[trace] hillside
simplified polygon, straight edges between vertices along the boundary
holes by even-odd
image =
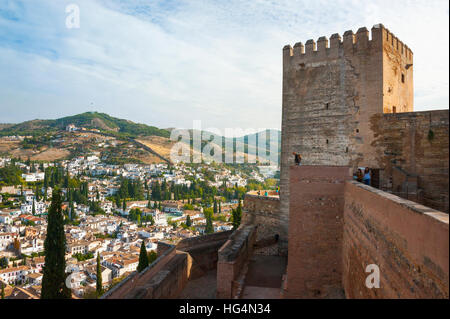
[[[119,164],[124,162],[149,163],[167,162],[170,158],[170,152],[175,142],[170,140],[170,133],[173,129],[163,129],[109,116],[108,114],[95,112],[88,112],[53,120],[34,120],[16,124],[0,124],[0,156],[5,155],[36,160],[50,161],[70,158],[94,153],[101,156],[103,160],[112,164]],[[233,143],[233,154],[254,160],[256,149],[253,141],[261,140],[262,132],[233,139],[216,135],[203,131],[202,135],[202,146],[211,141],[213,136],[216,143],[223,144],[219,147],[224,149],[225,143]],[[276,139],[270,139],[270,143],[278,143],[278,157],[281,150],[280,131],[270,131],[269,136],[275,134]],[[73,132],[67,132],[65,127],[71,124],[84,129]],[[193,130],[189,130],[191,137],[190,143],[192,147]],[[260,156],[267,158],[266,154],[260,154]],[[21,138],[15,138],[10,136],[21,136]],[[250,155],[244,154],[249,151]]]
[[[119,137],[157,136],[169,138],[170,132],[166,130],[144,124],[137,123],[127,120],[116,118],[104,113],[92,112],[86,112],[81,114],[61,118],[54,120],[34,120],[8,126],[4,127],[0,126],[0,136],[21,135],[29,135],[34,136],[46,134],[50,132],[56,132],[65,129],[67,125],[72,124],[78,127],[83,127],[87,129],[96,129],[109,134]]]

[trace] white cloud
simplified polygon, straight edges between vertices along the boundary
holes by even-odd
[[[64,2],[48,0],[38,7],[23,1],[23,8],[9,1],[0,15],[0,109],[4,115],[0,122],[15,122],[35,118],[51,118],[95,109],[116,116],[161,127],[190,127],[194,119],[201,119],[206,126],[223,127],[279,127],[281,120],[281,50],[284,45],[338,32],[342,34],[349,30],[382,22],[414,51],[415,109],[448,108],[448,3],[443,1],[299,1],[147,1],[77,0],[81,10],[81,29],[64,29],[65,13]],[[8,19],[15,15],[19,16],[19,22]]]

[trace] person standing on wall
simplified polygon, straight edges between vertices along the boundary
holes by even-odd
[[[293,152],[293,154],[295,157],[295,165],[299,166],[301,165],[301,161],[302,159],[301,155],[295,152]]]
[[[363,182],[364,175],[361,169],[359,167],[356,173],[356,180],[359,182]]]
[[[368,167],[366,167],[364,173],[363,181],[364,183],[365,184],[370,186],[371,184],[371,180],[370,171]]]

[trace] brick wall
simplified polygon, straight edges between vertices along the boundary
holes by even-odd
[[[189,253],[192,259],[192,265],[189,278],[190,280],[201,277],[207,273],[208,271],[216,268],[218,260],[218,251],[225,242],[226,242],[233,231],[226,231],[195,237],[184,239],[177,244],[177,249]]]
[[[108,299],[121,299],[125,298],[142,299],[175,298],[180,294],[185,287],[188,281],[203,276],[209,270],[216,268],[217,264],[219,248],[226,242],[232,231],[226,231],[182,240],[176,246],[160,242],[158,244],[158,259],[153,262],[149,267],[141,272],[132,274],[122,282],[106,294],[103,298]]]
[[[381,114],[373,117],[371,127],[376,137],[372,144],[378,157],[370,166],[383,169],[383,178],[381,188],[385,190],[392,191],[406,198],[406,192],[402,175],[398,174],[399,169],[417,180],[417,193],[413,182],[409,187],[409,193],[416,193],[415,200],[425,205],[449,213],[449,207],[449,110],[440,110],[438,111],[414,112],[395,114]],[[433,132],[431,137],[429,131]]]
[[[290,172],[290,179],[289,250],[286,283],[284,297],[289,298],[338,298],[343,295],[341,282],[342,274],[342,243],[344,196],[344,182],[349,179],[349,167],[327,166],[292,166]]]
[[[277,235],[283,238],[287,238],[287,227],[284,226],[289,222],[280,213],[280,202],[279,197],[271,196],[261,196],[249,194],[246,194],[244,200],[242,222],[244,224],[252,224],[257,226],[256,241],[266,241],[270,238],[274,238]],[[279,242],[272,245],[260,248],[254,253],[268,255],[280,255]]]
[[[171,262],[176,255],[176,250],[173,245],[163,244],[158,243],[158,258],[144,270],[140,273],[136,272],[130,275],[102,296],[102,299],[119,299],[130,298],[136,294],[136,290],[140,288],[144,284],[150,282],[159,272],[163,270],[166,265]],[[159,249],[161,245],[161,250]]]
[[[448,215],[356,182],[346,182],[345,192],[344,229],[342,254],[343,270],[342,278],[347,298],[449,298],[449,238]],[[369,264],[375,264],[379,266],[380,272],[380,289],[368,289],[364,283],[369,274],[364,271]]]

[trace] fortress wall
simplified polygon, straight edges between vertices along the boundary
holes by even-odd
[[[142,272],[132,274],[102,297],[106,299],[143,299],[176,298],[180,294],[187,284],[188,280],[197,278],[202,276],[208,271],[217,267],[218,255],[218,250],[228,239],[232,231],[227,231],[181,240],[177,246],[167,244],[162,242],[158,242],[158,258]]]
[[[225,242],[232,233],[234,231],[224,231],[222,232],[217,232],[212,234],[208,234],[200,236],[188,238],[186,238],[180,241],[175,247],[179,250],[186,250],[193,247],[196,247],[203,244],[208,244],[212,242],[218,241],[222,241]]]
[[[253,225],[242,225],[231,235],[229,239],[220,249],[218,254],[219,258],[217,265],[217,298],[228,299],[234,297],[235,291],[238,285],[236,281],[242,270],[245,263],[252,254],[256,236],[256,227]]]
[[[344,183],[350,178],[349,167],[329,166],[292,166],[290,170],[290,201],[289,250],[286,285],[284,294],[285,298],[338,298],[343,296],[342,287],[342,246],[344,195]]]
[[[398,167],[410,174],[417,175],[417,187],[423,191],[417,195],[418,201],[425,205],[444,212],[449,212],[449,195],[448,191],[449,183],[449,110],[440,110],[438,111],[413,112],[394,114],[382,114],[372,117],[371,127],[376,137],[372,144],[377,153],[376,161],[370,166],[383,168],[384,179],[381,185],[381,189],[396,192],[400,192],[397,188],[401,181],[396,181],[396,176],[393,168]],[[389,177],[393,177],[392,186]],[[432,139],[429,135],[432,130]],[[410,193],[415,191],[410,188]]]
[[[449,223],[448,215],[443,213],[356,182],[346,182],[345,190],[344,230],[342,256],[343,267],[342,280],[347,298],[449,298]],[[366,279],[369,274],[364,271],[369,264],[375,264],[379,266],[380,272],[380,289],[368,289],[365,284]]]
[[[287,238],[287,233],[282,233],[288,230],[283,225],[289,223],[280,214],[280,201],[279,197],[271,197],[246,194],[245,196],[243,208],[242,224],[252,224],[257,226],[256,241],[263,241],[269,238],[273,238],[277,235]],[[270,246],[258,249],[258,254],[271,255],[279,255],[279,250],[278,243]]]
[[[175,246],[162,243],[160,252],[160,243],[158,243],[158,258],[145,269],[140,273],[135,273],[130,275],[102,296],[102,299],[118,299],[129,298],[139,286],[146,282],[148,282],[169,263],[172,261],[176,254]]]
[[[166,299],[177,298],[185,287],[189,279],[192,262],[191,256],[187,253],[177,251],[177,253],[172,259],[164,268],[164,269],[153,276],[150,281],[146,282],[141,286],[132,294],[127,297],[137,299]]]
[[[177,249],[188,253],[192,259],[192,264],[189,279],[195,279],[203,276],[210,270],[217,268],[218,256],[218,251],[227,240],[233,231],[226,231],[195,237],[184,239],[177,244]]]

